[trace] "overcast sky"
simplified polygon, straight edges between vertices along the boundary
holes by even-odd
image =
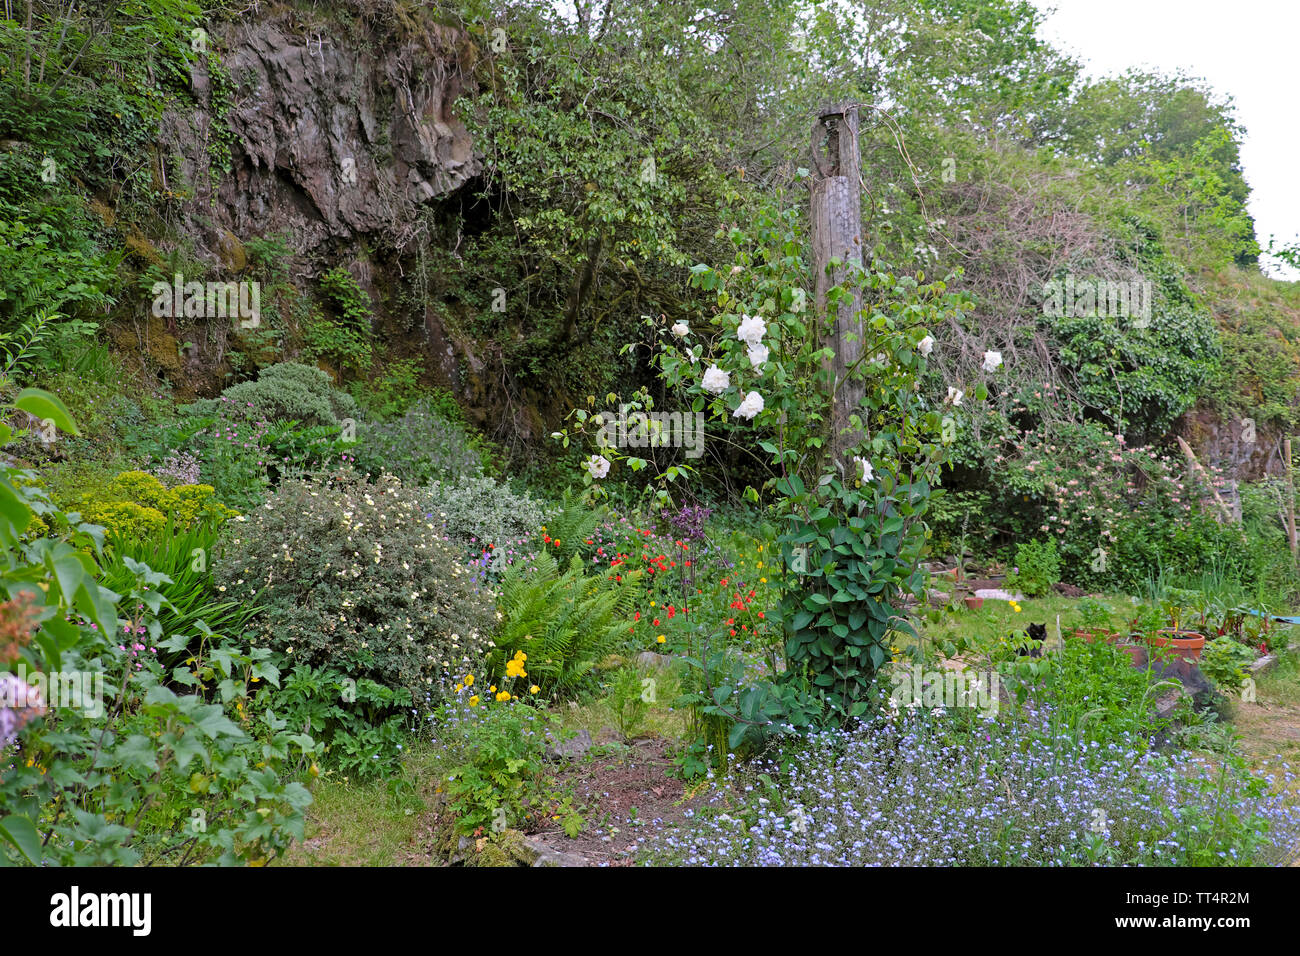
[[[1041,31],[1045,40],[1082,60],[1091,75],[1112,75],[1134,65],[1169,72],[1180,67],[1207,80],[1216,91],[1233,97],[1246,136],[1242,149],[1243,172],[1251,190],[1250,208],[1261,247],[1273,236],[1284,242],[1294,242],[1300,232],[1300,111],[1297,107],[1297,84],[1300,74],[1300,0],[1105,0],[1031,0],[1041,10],[1055,9]],[[1285,278],[1300,279],[1294,271]]]

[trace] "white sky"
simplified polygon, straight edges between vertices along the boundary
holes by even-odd
[[[1300,68],[1300,0],[1077,0],[1031,0],[1041,10],[1055,9],[1039,35],[1082,61],[1091,76],[1116,75],[1132,65],[1169,73],[1181,67],[1194,76],[1203,77],[1216,92],[1233,97],[1239,122],[1247,129],[1241,153],[1244,175],[1251,189],[1250,209],[1261,246],[1274,236],[1281,242],[1294,242],[1300,231],[1300,191],[1295,180],[1300,171],[1300,114],[1296,97]],[[1273,269],[1274,276],[1297,280],[1300,274]]]

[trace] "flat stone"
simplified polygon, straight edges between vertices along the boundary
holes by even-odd
[[[576,759],[582,756],[594,746],[594,741],[589,731],[583,729],[570,739],[558,743],[548,730],[547,737],[550,744],[547,749],[547,756],[553,759]]]
[[[1009,601],[1014,600],[1018,602],[1025,600],[1024,596],[1018,593],[1013,594],[1001,589],[993,589],[978,589],[973,592],[974,596],[988,600],[992,600]]]
[[[535,858],[530,865],[534,867],[584,867],[589,865],[587,859],[579,854],[560,851],[542,841],[539,837],[531,836],[525,838],[523,842],[529,852],[535,854]]]

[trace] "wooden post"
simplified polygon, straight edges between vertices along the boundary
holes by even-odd
[[[1295,488],[1291,441],[1289,437],[1283,440],[1283,450],[1286,462],[1287,487],[1288,491],[1287,502],[1287,528],[1289,544],[1294,561],[1297,557],[1297,535],[1295,509]]]
[[[1214,486],[1213,479],[1199,462],[1191,446],[1180,436],[1176,436],[1179,446],[1188,460],[1190,467],[1201,474],[1204,478],[1217,504],[1225,518],[1230,523],[1234,522],[1232,511],[1224,501]]]
[[[828,291],[845,280],[848,269],[842,267],[827,273],[831,259],[861,265],[863,256],[860,186],[860,158],[858,136],[858,106],[851,104],[836,104],[820,109],[812,138],[813,179],[811,205],[815,305],[819,319],[826,317]],[[830,449],[833,461],[845,466],[844,452],[860,441],[861,435],[849,429],[849,417],[857,411],[865,392],[862,382],[844,382],[847,371],[862,357],[861,291],[856,290],[837,307],[831,339],[826,343],[835,352],[828,365],[835,391],[831,411],[832,435]]]

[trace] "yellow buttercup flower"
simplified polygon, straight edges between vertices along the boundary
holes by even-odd
[[[500,702],[507,701],[511,699],[510,693],[506,691],[502,691],[496,695],[496,700]]]
[[[662,644],[666,642],[666,636],[661,634],[662,635],[658,635],[656,639],[657,643]]]
[[[536,694],[540,691],[540,687],[534,684],[530,688],[530,693]]]
[[[474,695],[469,698],[469,703],[471,707],[477,707],[479,703],[480,699],[478,695]]]
[[[474,675],[468,674],[464,680],[464,684],[468,687],[473,685],[474,681]]]

